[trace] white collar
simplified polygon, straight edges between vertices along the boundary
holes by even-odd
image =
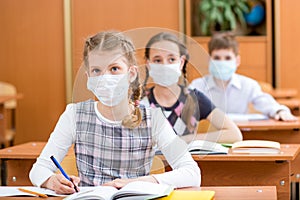
[[[234,73],[231,78],[230,82],[229,82],[228,86],[232,86],[240,90],[241,90],[242,87],[241,84],[240,80],[237,74]],[[209,90],[214,88],[218,88],[218,87],[212,75],[209,75],[207,81],[207,85]]]

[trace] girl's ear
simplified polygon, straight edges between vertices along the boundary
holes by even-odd
[[[149,60],[147,58],[146,62],[146,66],[149,71],[150,69],[149,64]]]
[[[184,55],[183,54],[180,58],[181,65],[180,66],[180,70],[182,71],[184,64],[186,60],[186,56]]]
[[[130,83],[134,82],[134,81],[137,77],[138,72],[137,67],[138,66],[133,65],[131,67],[130,65],[129,72],[129,81]]]

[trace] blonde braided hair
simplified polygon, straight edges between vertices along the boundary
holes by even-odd
[[[93,36],[89,37],[86,41],[84,46],[83,57],[83,63],[86,69],[89,69],[89,61],[88,63],[89,56],[89,52],[94,51],[104,51],[102,52],[108,51],[121,50],[125,57],[127,61],[128,66],[136,65],[135,48],[131,40],[124,35],[120,32],[114,31],[107,31],[101,32]],[[134,105],[134,111],[130,114],[126,116],[122,121],[122,125],[129,128],[134,128],[138,126],[141,122],[142,118],[138,103],[140,99],[142,91],[139,82],[139,77],[137,76],[135,80],[131,84],[130,82],[130,87],[132,90],[128,92],[130,96],[130,103]]]

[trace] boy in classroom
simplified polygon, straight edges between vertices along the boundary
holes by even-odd
[[[153,80],[154,86],[146,91],[146,96],[142,99],[141,104],[155,108],[162,108],[163,112],[175,131],[177,135],[185,137],[192,136],[197,132],[197,123],[201,120],[206,119],[218,130],[201,134],[196,134],[196,140],[207,140],[215,142],[232,143],[242,140],[242,135],[239,129],[232,120],[227,117],[224,112],[214,106],[214,105],[202,92],[195,90],[190,90],[187,88],[186,77],[186,69],[189,58],[189,54],[187,48],[179,39],[176,35],[168,32],[162,32],[153,36],[148,42],[145,47],[146,71],[146,78],[143,86],[146,87],[149,75]],[[182,74],[184,77],[184,84],[182,85],[178,84],[179,78]]]
[[[90,186],[105,185],[120,188],[133,181],[144,181],[167,184],[178,188],[181,187],[200,186],[200,169],[187,150],[187,144],[175,134],[172,128],[159,109],[139,107],[138,103],[142,92],[140,87],[136,64],[134,45],[130,39],[120,32],[106,31],[97,34],[87,39],[84,46],[83,59],[83,64],[86,70],[87,79],[87,87],[99,100],[89,100],[81,102],[68,104],[65,111],[60,117],[47,143],[30,172],[30,180],[34,185],[54,190],[57,194],[68,194],[76,192],[74,186]],[[71,182],[61,174],[54,173],[57,169],[50,159],[52,155],[60,162],[62,161],[73,143],[79,177],[70,176]],[[165,173],[150,175],[149,173],[156,148],[160,149],[173,170]]]
[[[211,58],[209,62],[209,70],[210,74],[204,76],[193,80],[189,87],[203,92],[215,105],[226,113],[245,114],[249,112],[248,108],[249,104],[252,104],[256,110],[261,112],[261,113],[277,120],[290,121],[294,121],[298,119],[290,113],[289,108],[276,102],[276,100],[270,95],[262,91],[261,87],[257,81],[248,77],[236,73],[237,68],[241,62],[241,58],[239,54],[238,43],[236,40],[234,35],[230,32],[223,32],[214,34],[208,44],[209,54]]]

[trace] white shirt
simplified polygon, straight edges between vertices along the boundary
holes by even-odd
[[[260,86],[257,81],[248,77],[242,75],[234,74],[226,88],[221,88],[217,86],[212,75],[207,75],[203,77],[193,80],[189,87],[193,89],[195,88],[200,91],[204,93],[215,105],[217,107],[227,113],[235,113],[244,114],[248,113],[249,104],[253,104],[254,108],[262,113],[271,117],[274,117],[277,111],[281,110],[285,110],[290,111],[286,106],[278,104],[272,96],[262,91]]]
[[[151,126],[153,143],[153,147],[156,147],[161,150],[173,170],[169,172],[153,175],[159,183],[171,185],[177,187],[200,186],[200,182],[201,178],[200,173],[200,169],[187,150],[187,144],[177,136],[159,108],[151,110]],[[50,159],[51,154],[60,162],[63,160],[69,149],[75,141],[76,132],[75,127],[76,127],[74,118],[75,114],[75,104],[69,104],[66,108],[65,112],[61,115],[57,124],[41,154],[32,168],[29,175],[32,183],[37,186],[41,186],[57,169]],[[112,123],[121,124],[121,121],[112,121],[103,117],[97,108],[97,102],[95,102],[95,110],[98,117],[105,121]]]

